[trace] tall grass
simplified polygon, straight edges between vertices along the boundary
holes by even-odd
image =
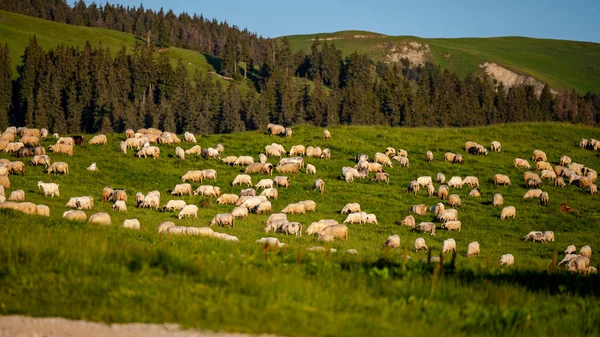
[[[337,249],[337,253],[310,253],[305,248],[321,244],[312,236],[293,237],[270,233],[289,245],[283,250],[268,250],[253,241],[261,237],[265,215],[252,215],[237,222],[235,228],[214,228],[237,236],[241,242],[233,244],[208,238],[160,236],[155,232],[159,223],[168,219],[182,226],[205,226],[214,214],[231,211],[232,206],[218,205],[210,198],[185,196],[181,199],[200,206],[198,219],[176,219],[175,214],[135,208],[132,201],[135,192],[161,191],[161,204],[172,198],[168,194],[187,170],[213,168],[219,172],[216,184],[226,193],[238,193],[241,187],[231,187],[230,183],[242,169],[188,155],[185,161],[174,158],[174,145],[160,145],[161,157],[157,160],[133,158],[133,153],[121,154],[117,146],[123,135],[109,135],[109,145],[76,147],[74,157],[50,154],[54,161],[66,161],[70,166],[69,176],[47,176],[41,167],[26,167],[25,176],[11,176],[12,189],[24,189],[28,201],[50,205],[52,215],[49,219],[0,210],[0,313],[65,317],[110,322],[178,322],[188,327],[295,336],[388,336],[393,334],[412,335],[587,335],[600,333],[597,323],[600,316],[598,276],[571,275],[559,268],[548,270],[548,264],[562,258],[566,245],[600,247],[600,240],[594,227],[598,225],[598,197],[572,186],[563,189],[546,184],[541,188],[550,194],[550,206],[542,207],[537,200],[520,200],[527,189],[523,186],[522,171],[511,166],[514,157],[530,158],[533,148],[545,150],[551,163],[556,164],[560,155],[570,155],[574,161],[596,169],[600,168],[599,154],[576,147],[580,138],[599,138],[598,129],[565,124],[532,123],[461,129],[414,129],[371,127],[331,127],[332,139],[323,140],[322,129],[306,126],[294,127],[293,139],[273,137],[257,132],[197,137],[202,147],[223,143],[226,155],[256,155],[270,142],[280,142],[287,148],[298,143],[332,149],[332,160],[305,159],[317,167],[317,176],[293,175],[290,190],[279,189],[279,200],[271,201],[276,212],[289,203],[309,199],[317,201],[317,212],[288,217],[307,226],[317,219],[345,219],[339,212],[347,202],[359,202],[364,210],[377,215],[379,225],[350,225],[349,239],[324,245]],[[458,214],[463,226],[461,233],[438,230],[436,236],[416,234],[399,225],[411,204],[434,205],[438,198],[404,193],[409,181],[421,175],[434,175],[442,171],[446,177],[476,175],[480,180],[482,198],[468,197],[469,187],[454,191],[464,200]],[[341,167],[355,165],[351,159],[361,151],[371,155],[391,146],[409,151],[410,168],[389,168],[390,186],[365,180],[346,183],[339,178]],[[108,212],[114,225],[110,227],[65,221],[61,215],[70,196],[93,195],[96,201],[95,209],[85,213]],[[415,238],[424,236],[433,256],[439,256],[442,240],[453,237],[459,246],[455,259],[447,254],[442,264],[427,264],[428,253],[411,249]],[[112,212],[110,204],[99,202],[104,185],[128,190],[128,213]],[[493,139],[501,142],[504,150],[481,158],[464,153],[464,141],[474,140],[487,146]],[[517,207],[516,220],[499,221],[500,210],[490,206],[493,193],[502,192],[506,204]],[[541,244],[519,241],[530,230],[554,230],[557,241]],[[59,182],[61,197],[45,198],[37,187],[38,180]],[[446,151],[464,154],[466,163],[460,167],[441,161]],[[382,250],[383,241],[391,234],[401,235],[401,250]],[[514,184],[509,187],[495,187],[490,179],[497,173],[508,174]],[[481,244],[481,256],[466,259],[466,245],[473,240]],[[125,218],[138,218],[143,226],[139,232],[119,227]],[[497,266],[501,254],[513,253],[517,264],[510,269]],[[311,188],[314,178],[325,179],[326,193],[322,195]],[[563,202],[580,210],[582,215],[561,214],[559,205]],[[425,151],[432,150],[437,159],[430,164],[424,161]],[[84,170],[93,160],[98,164],[99,173]],[[358,257],[342,253],[351,248],[359,250]],[[416,221],[430,221],[434,216],[430,213]],[[592,264],[597,265],[598,259],[593,255]],[[254,184],[263,177],[253,176]]]

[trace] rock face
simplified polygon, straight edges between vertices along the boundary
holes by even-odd
[[[523,84],[530,85],[534,86],[536,94],[539,97],[543,88],[545,84],[539,81],[532,77],[520,75],[497,64],[492,62],[486,62],[478,66],[489,76],[494,79],[498,82],[502,82],[505,87],[509,88],[518,85]],[[556,96],[557,92],[556,91],[551,89],[551,93]]]
[[[383,43],[378,46],[383,49],[386,56],[386,63],[395,63],[400,61],[403,59],[408,59],[412,66],[423,65],[430,59],[431,51],[429,45],[416,41],[407,41],[409,42],[393,43]]]

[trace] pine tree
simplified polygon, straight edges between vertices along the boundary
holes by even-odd
[[[166,98],[162,98],[159,105],[160,113],[160,118],[159,129],[166,131],[175,132],[176,126],[174,114],[171,105]]]
[[[539,108],[541,115],[541,120],[551,120],[553,113],[553,97],[551,92],[547,83],[546,83],[543,88],[540,94],[539,103]]]
[[[9,125],[9,112],[11,107],[12,91],[12,71],[9,50],[7,43],[2,47],[0,47],[0,130],[2,130]]]
[[[244,131],[244,126],[240,118],[240,114],[242,110],[241,96],[234,82],[231,82],[228,87],[227,91],[222,103],[219,118],[219,133],[228,133]]]
[[[21,114],[18,117],[18,122],[23,123],[28,126],[32,126],[34,124],[35,98],[35,94],[37,82],[37,76],[44,53],[39,46],[35,34],[24,52],[22,59],[22,65],[18,67],[19,77],[17,84],[18,84],[18,110]]]

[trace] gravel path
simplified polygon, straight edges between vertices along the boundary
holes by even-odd
[[[109,325],[102,323],[69,320],[62,318],[40,318],[21,316],[0,316],[0,337],[103,337],[107,336],[112,337],[248,337],[253,335],[230,333],[193,330],[183,330],[176,324],[142,324],[138,323],[128,324],[113,324]],[[264,337],[274,337],[274,335],[254,335]]]

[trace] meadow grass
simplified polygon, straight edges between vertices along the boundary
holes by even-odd
[[[532,123],[457,129],[361,127],[332,127],[332,139],[323,140],[321,127],[295,126],[293,138],[271,137],[260,132],[197,136],[199,146],[225,145],[224,155],[258,155],[268,143],[279,142],[287,149],[296,143],[332,149],[332,160],[305,159],[317,167],[317,175],[293,174],[290,190],[279,189],[279,200],[271,200],[275,213],[290,203],[308,199],[317,201],[317,211],[287,217],[306,226],[319,219],[345,220],[339,212],[347,202],[359,202],[365,212],[377,214],[379,225],[349,225],[349,240],[323,244],[310,236],[295,237],[262,232],[267,215],[252,215],[236,222],[235,228],[213,228],[237,236],[241,242],[231,243],[209,238],[157,235],[157,226],[166,219],[185,226],[206,226],[214,214],[230,212],[232,206],[215,204],[215,198],[195,197],[172,197],[168,194],[187,170],[214,168],[219,172],[217,182],[203,182],[221,187],[224,193],[238,193],[242,187],[229,184],[242,169],[189,155],[184,162],[174,157],[174,145],[160,145],[161,157],[155,160],[134,158],[132,150],[123,155],[117,147],[124,134],[109,135],[109,145],[76,147],[74,157],[50,153],[53,161],[66,161],[71,168],[68,176],[47,175],[41,167],[26,167],[25,176],[11,176],[12,189],[24,189],[27,201],[51,206],[51,218],[42,218],[0,209],[0,313],[40,316],[56,316],[107,322],[173,322],[205,329],[301,336],[477,335],[486,336],[528,335],[533,336],[599,335],[600,293],[598,276],[570,275],[552,263],[556,251],[559,261],[567,245],[600,247],[598,198],[571,185],[561,189],[546,183],[542,188],[550,194],[550,205],[542,207],[537,200],[524,200],[523,170],[512,167],[514,157],[530,159],[533,149],[543,149],[554,166],[561,155],[569,155],[574,161],[595,169],[600,167],[599,153],[577,148],[579,138],[600,138],[598,129],[570,124]],[[414,233],[399,224],[413,204],[435,205],[439,198],[404,193],[409,181],[423,175],[435,176],[438,171],[449,177],[475,175],[481,183],[481,198],[468,197],[470,188],[450,189],[464,201],[458,213],[463,226],[461,232],[447,232],[438,228],[435,236]],[[382,152],[388,145],[409,151],[410,167],[385,169],[390,175],[390,185],[361,180],[346,184],[340,177],[341,167],[354,165],[353,157],[358,153]],[[134,193],[155,190],[161,191],[161,205],[170,199],[183,199],[200,207],[198,219],[177,219],[175,213],[134,208]],[[108,212],[112,218],[112,227],[65,221],[61,216],[69,197],[91,195],[97,200],[94,209],[85,213]],[[426,263],[428,252],[416,252],[411,248],[416,237],[424,237],[433,257],[439,255],[443,239],[455,238],[458,250],[454,260],[450,254],[444,255],[443,265]],[[128,190],[128,213],[113,212],[109,203],[99,201],[105,185]],[[503,152],[480,156],[468,155],[462,148],[468,139],[488,146],[493,139],[502,142]],[[491,206],[492,195],[499,192],[518,212],[515,220],[499,221],[500,210]],[[530,230],[554,230],[557,241],[543,244],[519,241]],[[265,236],[275,236],[289,245],[283,250],[269,250],[253,241]],[[44,197],[36,183],[40,180],[60,183],[61,197]],[[442,161],[444,152],[463,153],[465,165],[453,165]],[[381,249],[386,237],[393,234],[401,236],[400,250]],[[491,177],[497,173],[508,174],[513,184],[509,187],[494,187]],[[466,259],[466,245],[473,240],[481,244],[481,256]],[[132,231],[120,227],[125,218],[139,218],[142,230]],[[509,252],[515,256],[515,267],[498,267],[499,257]],[[337,249],[337,253],[309,253],[305,249],[316,244]],[[559,205],[564,202],[580,210],[582,215],[562,214]],[[311,189],[313,180],[323,178],[326,186],[324,195]],[[435,161],[428,164],[423,158],[427,150],[434,151]],[[84,170],[94,160],[100,172]],[[342,253],[348,249],[358,249],[357,257]],[[416,222],[433,220],[430,212]],[[598,266],[598,258],[592,255],[592,265]],[[253,175],[253,183],[265,177]]]

